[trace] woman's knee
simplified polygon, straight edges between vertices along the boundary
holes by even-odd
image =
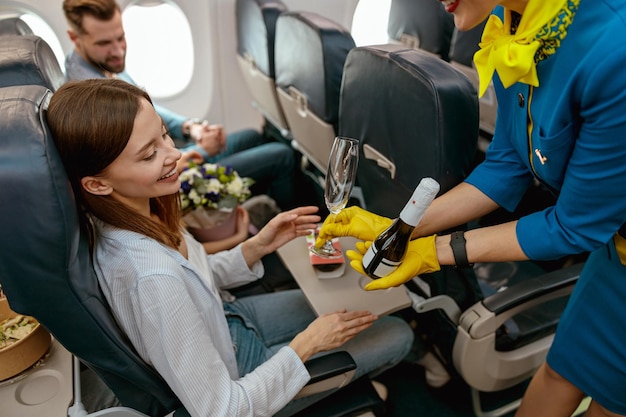
[[[392,362],[396,363],[404,359],[409,352],[412,346],[414,338],[414,333],[410,326],[403,320],[394,316],[387,316],[379,319],[370,329],[363,332],[361,343],[369,350],[373,352],[377,349],[382,357],[387,357]]]
[[[385,328],[387,332],[387,336],[393,337],[393,340],[402,341],[401,344],[406,345],[406,344],[410,345],[413,343],[414,335],[413,329],[410,327],[406,321],[398,317],[394,316],[388,316],[383,319]]]

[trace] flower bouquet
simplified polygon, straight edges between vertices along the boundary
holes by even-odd
[[[215,240],[221,239],[234,232],[235,222],[235,208],[251,196],[250,186],[255,182],[250,178],[243,178],[234,170],[230,167],[217,164],[206,163],[199,165],[191,164],[180,173],[181,186],[180,190],[181,204],[183,212],[183,219],[191,233],[200,241]],[[217,236],[208,236],[204,231],[217,228],[228,223],[230,227],[232,222],[232,229],[217,231]]]

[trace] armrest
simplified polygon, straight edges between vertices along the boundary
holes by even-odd
[[[341,351],[311,359],[304,364],[312,378],[307,384],[298,394],[295,398],[298,398],[330,390],[336,390],[348,384],[352,378],[356,368],[356,364],[350,354],[344,351]],[[128,417],[148,417],[132,409],[124,407],[114,407],[114,408],[103,410],[91,415],[87,417],[111,416]],[[189,417],[190,415],[187,410],[181,407],[165,417]]]
[[[513,285],[505,290],[490,296],[466,310],[459,320],[459,327],[464,329],[475,338],[480,338],[492,333],[507,320],[520,312],[553,299],[569,294],[578,280],[583,264],[575,264]]]
[[[173,412],[172,416],[175,417],[191,417],[188,411],[184,408],[180,408]]]
[[[559,269],[541,276],[520,282],[508,288],[504,291],[494,294],[484,299],[483,303],[488,310],[498,314],[543,296],[549,295],[561,290],[570,290],[577,281],[584,264],[580,263],[565,268]]]
[[[350,354],[344,351],[340,351],[308,360],[305,365],[311,377],[309,382],[298,394],[296,398],[307,396],[325,391],[338,389],[346,385],[352,378],[355,372],[356,364]]]
[[[497,330],[503,323],[518,314],[551,300],[570,294],[580,274],[582,264],[575,265],[520,282],[475,304],[464,312],[459,319],[452,355],[455,368],[467,383],[475,389],[487,392],[502,390],[513,386],[529,378],[543,362],[553,339],[554,332],[529,340],[512,350],[498,350],[496,346]]]

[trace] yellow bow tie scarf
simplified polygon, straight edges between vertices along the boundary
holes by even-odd
[[[505,9],[504,22],[496,15],[491,15],[486,23],[480,44],[480,50],[475,53],[474,60],[479,76],[479,98],[484,94],[493,76],[496,70],[505,88],[517,82],[525,83],[537,87],[539,83],[536,70],[536,63],[554,53],[566,35],[568,26],[572,22],[580,0],[529,0],[517,28],[512,28],[512,16],[510,10]]]

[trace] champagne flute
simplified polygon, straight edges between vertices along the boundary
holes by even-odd
[[[329,157],[325,182],[325,187],[324,194],[326,206],[331,214],[337,214],[346,206],[353,188],[355,180],[359,154],[358,149],[358,140],[351,138],[338,136],[334,140]],[[335,247],[330,239],[327,239],[322,247],[311,246],[311,251],[317,255],[326,258],[337,258],[343,256],[342,252]]]

